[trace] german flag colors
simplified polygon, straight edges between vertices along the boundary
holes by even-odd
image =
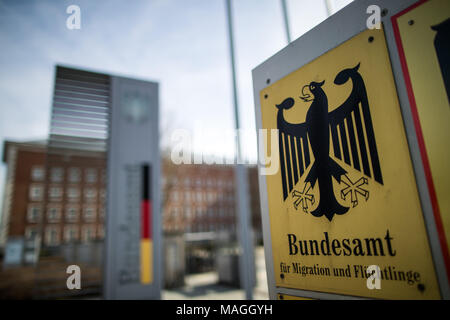
[[[153,277],[153,269],[152,260],[153,252],[152,229],[152,204],[151,181],[151,168],[149,164],[144,164],[142,167],[142,187],[141,210],[141,228],[140,251],[140,262],[141,268],[140,279],[142,284],[148,284],[152,283]]]

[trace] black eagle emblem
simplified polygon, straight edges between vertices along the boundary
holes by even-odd
[[[327,96],[322,87],[325,81],[319,82],[312,82],[302,88],[302,94],[300,98],[305,102],[312,102],[307,112],[305,122],[297,124],[286,121],[283,111],[292,108],[296,102],[291,96],[277,106],[277,124],[279,131],[280,164],[284,202],[304,174],[306,176],[303,191],[294,190],[293,195],[296,199],[294,203],[295,209],[302,203],[303,209],[307,213],[307,200],[314,204],[314,197],[307,192],[318,183],[320,200],[317,208],[310,213],[318,218],[324,215],[331,221],[335,214],[341,215],[347,213],[350,208],[340,204],[337,200],[333,189],[332,176],[339,184],[344,186],[340,193],[344,200],[350,192],[352,205],[357,206],[357,193],[368,199],[369,192],[361,187],[369,182],[366,177],[375,179],[378,183],[383,184],[383,180],[374,132],[364,80],[358,71],[360,64],[355,67],[343,70],[338,73],[334,81],[335,85],[342,85],[351,79],[353,86],[351,93],[342,105],[330,112]],[[334,157],[364,174],[358,181],[352,182],[347,175],[347,171],[343,167],[330,157],[330,141],[333,145]],[[315,158],[312,162],[310,151]]]
[[[434,44],[439,63],[441,70],[442,75],[446,89],[448,98],[450,102],[450,18],[435,26],[430,27],[437,32],[434,40]]]

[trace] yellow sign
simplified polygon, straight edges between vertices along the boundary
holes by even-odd
[[[275,174],[266,176],[275,278],[276,286],[290,288],[377,298],[426,299],[438,299],[440,296],[417,189],[383,30],[367,30],[283,78],[260,92],[263,129],[279,129],[279,140],[276,149],[280,157],[280,168]],[[369,275],[366,271],[372,265],[378,266],[377,273]]]
[[[424,1],[393,18],[393,23],[407,87],[412,112],[415,122],[415,127],[419,143],[429,191],[435,217],[448,277],[450,278],[450,258],[449,254],[450,240],[450,150],[449,146],[450,134],[450,107],[449,103],[450,95],[450,0],[434,0],[432,1]]]
[[[309,300],[313,300],[315,299],[305,297],[301,297],[297,296],[282,294],[278,294],[278,300],[304,300],[304,301]]]

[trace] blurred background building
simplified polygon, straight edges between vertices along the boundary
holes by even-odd
[[[235,199],[235,182],[233,165],[210,165],[206,164],[178,165],[169,164],[170,159],[164,159],[165,166],[163,166],[164,216],[163,228],[165,232],[183,232],[187,233],[223,231],[235,232],[236,215],[235,210],[236,206]],[[251,188],[250,192],[252,201],[252,224],[258,235],[257,239],[261,240],[261,221],[257,170],[257,166],[249,166],[248,174]]]
[[[3,249],[8,237],[34,238],[42,227],[43,245],[51,247],[71,242],[86,242],[104,239],[105,199],[105,164],[102,158],[77,155],[60,154],[58,158],[60,166],[50,168],[49,172],[46,167],[47,149],[47,140],[22,142],[4,141],[3,161],[7,166],[7,178],[4,197],[3,220],[1,225],[0,244]],[[168,164],[171,159],[164,159],[162,188],[164,192],[163,229],[165,233],[193,233],[226,231],[235,233],[235,179],[232,165],[209,165],[205,164],[179,165]],[[249,166],[249,174],[252,216],[252,224],[258,241],[262,241],[258,183],[256,166]]]
[[[7,165],[7,178],[3,212],[3,221],[1,227],[1,245],[4,246],[8,237],[23,237],[31,240],[42,232],[43,245],[50,247],[77,241],[86,242],[103,239],[105,210],[104,206],[105,194],[105,170],[103,162],[94,157],[67,155],[63,154],[59,155],[60,166],[52,167],[49,172],[46,167],[47,151],[47,141],[38,141],[20,142],[4,141],[4,161]]]
[[[1,247],[2,251],[8,239],[23,239],[27,241],[40,240],[40,255],[62,257],[57,261],[53,261],[53,265],[78,260],[91,264],[97,271],[97,286],[100,287],[101,274],[102,244],[105,232],[105,166],[104,157],[98,157],[98,152],[88,155],[89,151],[84,151],[82,156],[78,149],[75,155],[68,152],[48,154],[48,142],[44,140],[23,142],[4,141],[3,161],[7,166],[7,178],[3,206],[3,218],[0,231]],[[216,268],[217,251],[219,247],[218,240],[224,237],[225,241],[236,241],[235,186],[233,165],[209,165],[205,164],[179,165],[172,164],[169,159],[164,159],[162,188],[163,192],[163,228],[165,237],[169,243],[181,236],[182,241],[175,242],[177,252],[182,251],[175,259],[182,259],[181,275],[172,275],[168,265],[167,282],[169,287],[178,286],[184,283],[184,274],[212,271]],[[260,214],[257,169],[254,165],[248,171],[250,184],[252,223],[255,234],[255,241],[262,244],[261,218]],[[24,257],[23,264],[35,265],[34,261],[27,261]],[[46,161],[51,158],[53,166],[49,168]],[[168,257],[166,262],[172,265],[180,262],[170,261]],[[41,275],[48,264],[41,265]],[[233,284],[238,285],[236,277]]]
[[[40,234],[42,228],[43,246],[52,247],[71,242],[86,242],[104,239],[105,199],[105,164],[102,157],[84,155],[52,154],[52,160],[58,158],[59,166],[53,167],[48,172],[46,164],[48,143],[44,140],[23,142],[5,141],[3,147],[3,161],[7,166],[7,178],[5,189],[3,211],[3,220],[1,225],[0,244],[3,250],[8,237],[22,237],[30,239]],[[170,159],[164,159],[162,188],[164,193],[163,229],[165,233],[193,233],[226,231],[235,234],[235,183],[233,165],[209,165],[205,164],[179,165],[170,164]],[[253,227],[258,242],[262,241],[257,170],[256,166],[250,166],[248,171],[249,175]]]

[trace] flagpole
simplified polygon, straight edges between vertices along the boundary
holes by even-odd
[[[327,12],[328,17],[330,17],[332,14],[332,9],[331,0],[325,0],[325,4]]]
[[[283,14],[285,29],[288,45],[291,41],[289,24],[289,20],[287,6],[286,0],[281,0]]]
[[[226,5],[228,28],[232,78],[233,95],[236,137],[236,158],[237,162],[235,168],[235,177],[236,195],[237,205],[238,239],[241,247],[239,259],[240,279],[241,288],[245,289],[245,296],[247,300],[253,300],[253,280],[255,276],[253,268],[254,260],[253,246],[249,215],[250,209],[248,195],[249,191],[248,184],[248,177],[246,168],[243,161],[239,129],[240,130],[239,112],[237,92],[237,85],[235,65],[232,14],[231,0],[226,0]]]

